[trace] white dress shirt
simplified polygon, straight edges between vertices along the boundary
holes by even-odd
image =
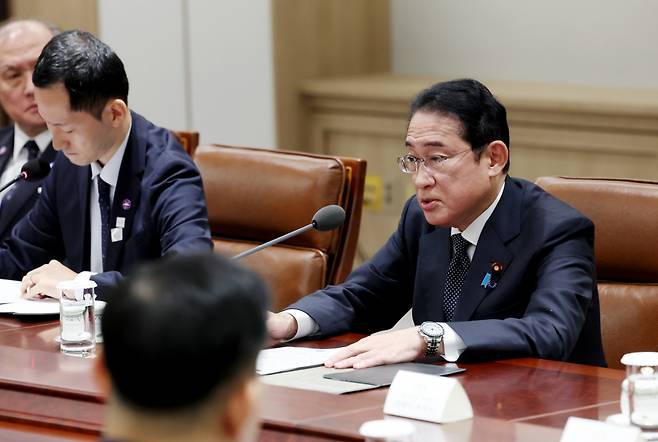
[[[28,159],[28,151],[22,147],[31,139],[35,141],[42,154],[53,139],[49,131],[45,130],[33,138],[31,138],[26,134],[15,124],[14,127],[14,145],[12,157],[8,159],[4,170],[0,176],[0,187],[14,179],[20,174],[22,166]],[[11,187],[0,193],[0,199],[2,198]]]
[[[495,209],[504,191],[504,182],[496,198],[491,205],[474,220],[463,232],[453,226],[451,229],[451,235],[461,233],[463,237],[471,243],[467,248],[467,254],[472,261],[479,238],[486,223]],[[447,323],[440,323],[444,331],[443,341],[444,345],[444,354],[441,356],[448,361],[452,362],[456,361],[466,348],[466,346],[462,339]],[[292,339],[296,339],[316,334],[319,330],[317,323],[306,313],[300,310],[290,309],[285,311],[293,316],[297,322],[298,327],[297,332]]]
[[[130,128],[118,149],[107,163],[103,167],[97,162],[90,164],[92,185],[89,194],[90,222],[90,269],[92,273],[99,273],[104,271],[102,259],[102,233],[100,209],[98,198],[98,177],[100,176],[110,187],[110,205],[112,205],[115,191],[117,185],[120,168],[127,144],[130,132]],[[110,219],[110,229],[114,227]]]

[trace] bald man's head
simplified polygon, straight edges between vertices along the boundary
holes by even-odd
[[[53,36],[57,32],[55,28],[42,22],[34,20],[18,20],[8,22],[0,26],[0,103],[7,114],[29,137],[33,137],[46,129],[46,125],[39,114],[34,96],[34,86],[32,82],[32,73],[37,59],[45,45]]]

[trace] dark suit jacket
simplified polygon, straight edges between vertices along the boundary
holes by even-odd
[[[207,213],[200,175],[195,165],[169,131],[155,126],[136,113],[132,113],[132,126],[119,174],[111,211],[110,224],[114,228],[117,216],[125,218],[123,240],[109,243],[107,261],[109,270],[91,277],[99,286],[98,297],[103,300],[103,287],[115,282],[141,262],[154,259],[169,253],[203,251],[212,250]],[[63,155],[58,155],[50,175],[45,180],[41,196],[31,212],[16,227],[12,236],[0,249],[0,278],[19,279],[28,271],[47,263],[51,259],[57,259],[76,272],[89,270],[89,193],[91,182],[91,168],[75,166]]]
[[[0,206],[0,243],[8,238],[11,234],[16,223],[26,216],[35,203],[39,195],[43,179],[35,182],[18,181],[14,184],[11,192],[5,195]],[[14,124],[0,129],[0,174],[3,173],[9,160],[13,156],[14,148]],[[56,155],[51,142],[40,156],[52,163]]]
[[[601,343],[599,309],[593,254],[594,227],[590,220],[529,182],[508,177],[503,195],[483,230],[465,280],[454,320],[448,324],[460,335],[467,347],[461,358],[486,359],[531,356],[600,365],[605,365]],[[443,291],[450,258],[450,229],[428,225],[414,197],[405,206],[398,229],[371,260],[353,272],[344,284],[325,288],[306,297],[291,306],[306,312],[317,322],[323,335],[350,331],[370,332],[390,327],[412,306],[414,322],[433,321],[443,322]],[[497,284],[494,288],[481,286],[484,276],[491,271],[493,261],[503,265],[503,272],[493,276]]]

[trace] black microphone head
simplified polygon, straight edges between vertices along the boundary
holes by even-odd
[[[328,205],[318,210],[313,217],[312,222],[314,228],[319,231],[329,231],[341,226],[344,222],[346,214],[343,208],[337,205]]]
[[[29,182],[41,180],[47,176],[51,170],[50,163],[46,160],[42,158],[35,158],[30,160],[29,160],[22,166],[21,171],[20,177],[24,180]]]

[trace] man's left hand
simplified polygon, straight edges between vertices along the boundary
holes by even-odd
[[[59,298],[60,294],[57,288],[57,284],[63,281],[75,279],[77,274],[56,260],[51,260],[49,263],[28,272],[23,278],[21,284],[21,297],[26,298],[31,298],[46,297]]]
[[[325,362],[325,367],[342,368],[364,368],[381,365],[412,361],[424,355],[426,345],[425,341],[419,334],[416,327],[404,329],[383,334],[368,336],[346,347]]]

